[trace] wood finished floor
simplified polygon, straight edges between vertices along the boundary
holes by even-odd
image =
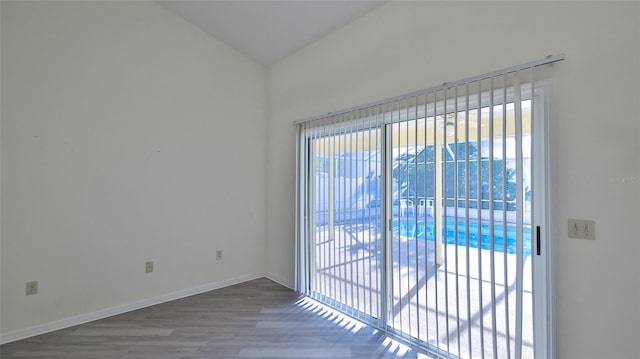
[[[383,334],[368,326],[364,326],[357,330],[332,316],[323,314],[319,307],[301,304],[298,294],[267,279],[263,278],[96,321],[3,345],[0,349],[0,358],[81,358],[85,359],[102,358],[334,358],[416,358],[425,356],[388,340]]]

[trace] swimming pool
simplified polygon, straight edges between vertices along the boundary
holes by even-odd
[[[434,221],[427,221],[425,226],[425,221],[405,221],[401,219],[393,219],[393,230],[394,236],[401,236],[415,238],[419,240],[434,240]],[[469,222],[469,246],[474,249],[479,247],[478,239],[480,233],[480,244],[482,249],[490,250],[490,232],[491,226],[488,224],[481,224],[479,230],[477,222]],[[456,233],[457,235],[457,245],[466,246],[467,234],[466,222],[460,218],[457,223],[453,219],[446,220],[446,234],[447,244],[456,244]],[[493,230],[494,248],[496,252],[504,252],[505,228],[503,225],[494,225]],[[516,226],[506,225],[507,254],[516,254]],[[531,228],[523,228],[523,235],[524,244],[523,248],[525,257],[531,255]],[[443,222],[441,230],[444,232],[445,223]]]

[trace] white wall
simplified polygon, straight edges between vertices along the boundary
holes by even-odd
[[[566,60],[555,67],[554,107],[551,115],[553,239],[556,269],[554,286],[557,315],[556,332],[558,358],[640,358],[640,251],[637,224],[640,219],[640,78],[640,3],[607,3],[393,2],[382,6],[343,28],[271,67],[268,72],[269,115],[268,136],[268,271],[291,282],[293,278],[294,254],[294,134],[293,121],[378,100],[540,58],[548,54],[566,53]],[[596,220],[597,241],[567,239],[567,218],[583,218]]]
[[[73,317],[198,287],[233,282],[263,275],[266,268],[266,69],[152,2],[2,2],[1,37],[2,63],[2,125],[1,334],[6,340]],[[39,294],[25,297],[25,282],[39,280]],[[155,273],[145,275],[143,265],[149,260],[155,261]],[[215,250],[224,250],[223,261],[215,261]]]

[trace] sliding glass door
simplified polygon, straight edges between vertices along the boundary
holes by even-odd
[[[447,86],[304,124],[299,126],[297,234],[298,271],[297,286],[301,292],[388,332],[436,357],[491,358],[527,358],[550,353],[547,324],[548,293],[547,276],[548,257],[543,249],[545,209],[544,92],[533,83],[531,69]]]

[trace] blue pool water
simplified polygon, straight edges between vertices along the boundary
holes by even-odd
[[[416,238],[420,240],[434,240],[434,221],[422,221],[414,222],[397,219],[393,221],[393,231],[394,235]],[[474,248],[490,249],[490,231],[491,227],[487,224],[481,224],[479,232],[477,223],[469,223],[469,247]],[[452,220],[446,220],[446,238],[448,244],[456,244],[456,232],[457,234],[457,245],[466,246],[467,236],[467,232],[466,223],[460,219],[457,224]],[[494,247],[496,252],[504,252],[504,245],[505,237],[504,226],[500,225],[493,225],[493,233]],[[507,254],[516,254],[516,227],[507,225],[506,230]],[[531,230],[528,228],[523,228],[523,239],[524,243],[523,248],[525,256],[531,256]],[[441,229],[444,234],[444,227]]]

